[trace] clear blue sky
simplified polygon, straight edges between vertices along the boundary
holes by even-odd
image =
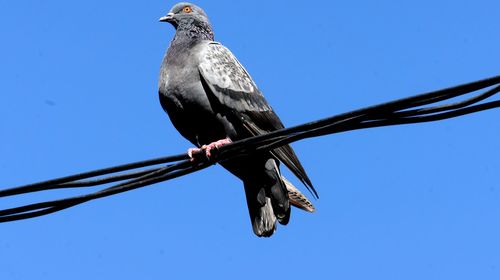
[[[0,225],[0,279],[278,279],[500,279],[500,109],[441,122],[358,131],[299,142],[293,145],[319,192],[316,214],[294,211],[289,226],[279,227],[272,239],[258,239],[252,232],[241,182],[217,166],[189,176],[79,206],[41,218]],[[0,188],[4,188],[123,163],[183,152],[191,145],[178,135],[158,103],[157,78],[162,57],[175,31],[170,25],[157,22],[175,2],[167,1],[1,1],[0,6],[0,98]],[[460,1],[305,1],[203,1],[196,2],[206,10],[215,28],[216,38],[231,49],[246,67],[286,125],[294,125],[365,106],[500,74],[499,0]],[[45,199],[76,194],[70,191],[31,196],[30,199]],[[12,205],[12,201],[0,200],[0,207]]]

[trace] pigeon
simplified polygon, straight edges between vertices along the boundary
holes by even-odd
[[[206,14],[201,8],[191,3],[182,2],[173,6],[166,16],[161,17],[159,21],[171,23],[177,31],[166,52],[161,65],[159,81],[159,97],[161,105],[180,134],[197,147],[188,151],[189,155],[203,149],[209,157],[212,149],[235,141],[284,128],[283,124],[266,100],[246,70],[227,47],[215,41],[212,27]],[[220,163],[223,167],[243,181],[249,213],[254,233],[260,237],[268,237],[275,233],[277,222],[283,225],[289,224],[291,205],[310,212],[315,210],[311,202],[300,191],[281,175],[280,168],[281,163],[290,169],[317,199],[318,195],[298,158],[290,146],[285,145],[268,152],[257,153]]]

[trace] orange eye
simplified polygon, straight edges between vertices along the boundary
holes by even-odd
[[[191,13],[193,11],[192,8],[193,7],[187,6],[183,8],[183,12],[186,13]]]

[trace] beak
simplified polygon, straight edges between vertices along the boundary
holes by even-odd
[[[172,22],[173,20],[174,13],[168,13],[167,15],[160,18],[159,21],[162,22]]]

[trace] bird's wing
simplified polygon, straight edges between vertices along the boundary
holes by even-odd
[[[254,136],[264,134],[284,127],[282,123],[255,84],[253,80],[248,73],[232,53],[224,46],[216,42],[209,42],[202,50],[200,54],[199,70],[202,80],[210,91],[208,94],[213,94],[220,104],[225,108],[228,113],[236,115],[238,120],[242,122],[242,126],[249,134]],[[305,185],[315,197],[318,197],[317,193],[300,162],[292,149],[288,144],[275,149],[272,152],[275,157],[286,165]]]

